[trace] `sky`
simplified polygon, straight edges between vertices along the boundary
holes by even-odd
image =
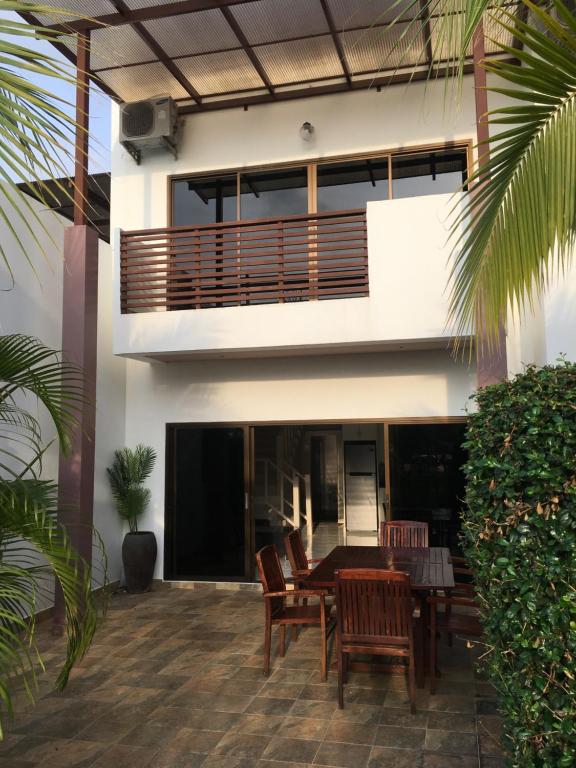
[[[90,95],[90,136],[89,169],[91,173],[110,171],[110,109],[111,99],[93,85]],[[64,83],[52,78],[36,78],[35,82],[64,100],[70,105],[66,110],[72,115],[74,111],[73,106],[75,99],[74,88],[72,84]],[[59,51],[46,41],[26,38],[26,46],[47,54],[61,62],[65,62],[69,67],[69,62]],[[0,17],[16,21],[22,21],[18,15],[12,12],[0,12]],[[21,37],[18,42],[23,45]]]

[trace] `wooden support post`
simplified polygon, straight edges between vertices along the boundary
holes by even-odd
[[[488,163],[490,156],[488,141],[489,137],[488,112],[488,96],[486,88],[486,70],[481,66],[481,62],[485,57],[485,41],[482,21],[474,32],[473,43],[473,65],[475,96],[478,152],[478,169],[482,168]],[[502,324],[499,333],[498,346],[494,345],[492,349],[478,345],[477,350],[477,387],[483,387],[504,380],[507,376],[506,337],[504,327]],[[479,328],[479,335],[483,331]]]
[[[87,225],[88,165],[88,106],[89,33],[80,33],[78,37],[77,71],[75,172],[74,205],[74,226],[65,229],[64,246],[62,332],[62,351],[65,359],[81,367],[84,379],[85,397],[72,438],[71,450],[67,456],[61,455],[59,463],[59,521],[65,525],[75,550],[90,564],[92,559],[92,541],[95,441],[96,362],[97,344],[98,264],[98,237],[96,232]],[[57,587],[55,595],[54,628],[55,633],[63,632],[65,621],[65,608],[61,590]]]

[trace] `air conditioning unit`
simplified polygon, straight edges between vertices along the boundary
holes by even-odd
[[[175,102],[168,96],[160,96],[149,100],[127,103],[121,106],[120,142],[130,153],[139,165],[143,153],[152,150],[163,148],[167,149],[176,157],[180,123]]]

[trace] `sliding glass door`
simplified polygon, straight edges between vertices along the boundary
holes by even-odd
[[[183,425],[168,425],[167,432],[165,551],[164,577],[168,580],[226,580],[237,581],[251,578],[252,553],[248,504],[249,482],[247,429],[239,427],[207,427]]]

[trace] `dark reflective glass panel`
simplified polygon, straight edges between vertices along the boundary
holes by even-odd
[[[379,158],[341,163],[319,165],[317,171],[317,199],[318,211],[365,209],[367,202],[372,201],[384,200],[388,198],[388,157]]]
[[[389,425],[391,504],[392,519],[424,521],[429,523],[430,546],[443,546],[457,551],[461,526],[460,514],[463,504],[465,481],[461,468],[466,461],[466,454],[462,446],[466,429],[464,424],[429,424],[425,425]]]
[[[439,151],[425,154],[417,153],[408,155],[396,156],[392,157],[392,192],[393,198],[398,198],[445,193],[453,193],[459,190],[466,181],[466,150],[453,150],[451,151]]]
[[[179,426],[168,429],[169,448],[166,475],[167,490],[165,546],[165,579],[177,579],[238,580],[246,577],[246,553],[244,491],[244,436],[241,428],[208,428]]]
[[[306,214],[308,209],[308,194],[307,167],[299,167],[269,171],[240,173],[240,204],[241,218],[245,220],[257,218],[280,217],[295,214]]]
[[[211,224],[224,221],[235,221],[237,216],[237,182],[235,174],[218,177],[211,176],[177,179],[172,182],[172,222],[173,226],[202,225]]]

